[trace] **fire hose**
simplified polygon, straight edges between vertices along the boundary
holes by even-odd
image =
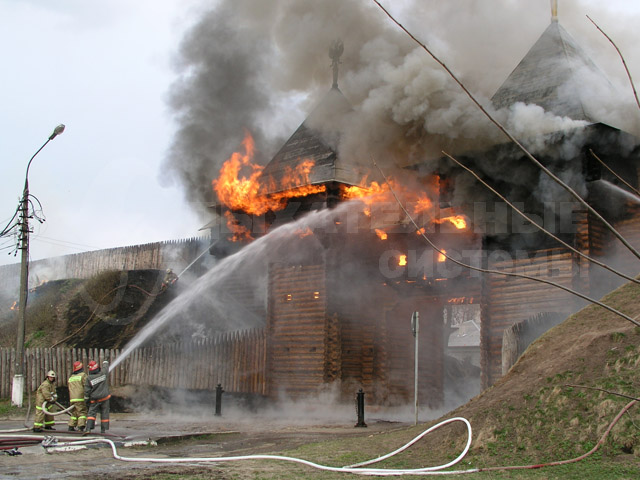
[[[74,408],[74,404],[65,409],[63,405],[56,401],[52,402],[46,401],[42,405],[42,410],[46,415],[55,416],[67,413]],[[27,420],[29,415],[29,411],[27,413],[27,418],[25,419],[24,428],[4,430],[0,430],[0,433],[12,433],[21,431],[30,430],[30,428],[27,424]],[[53,412],[47,409],[47,404],[51,403],[54,404],[62,409],[61,411]],[[29,409],[30,411],[30,401],[29,403]]]
[[[429,428],[401,447],[391,453],[366,461],[351,465],[340,467],[336,467],[320,464],[299,458],[275,455],[252,455],[225,457],[178,457],[166,458],[126,457],[118,454],[116,445],[111,439],[101,438],[59,443],[52,437],[48,437],[43,442],[43,446],[68,446],[107,443],[111,448],[113,457],[118,460],[129,462],[168,463],[189,463],[193,464],[215,462],[219,463],[248,460],[277,460],[305,465],[320,470],[361,475],[380,476],[425,475],[447,475],[509,470],[532,469],[574,463],[584,459],[596,452],[602,445],[612,429],[623,415],[639,401],[634,399],[623,407],[610,424],[594,447],[589,451],[575,458],[538,464],[474,468],[465,470],[442,471],[460,462],[469,450],[472,438],[472,430],[469,421],[462,417],[455,417],[439,423]],[[464,423],[467,428],[467,441],[463,450],[458,457],[447,464],[436,466],[414,469],[397,469],[365,468],[361,467],[385,460],[407,449],[428,434],[447,424],[458,421]]]
[[[56,401],[52,402],[46,401],[42,404],[42,409],[43,411],[46,415],[55,416],[66,413],[73,409],[76,406],[72,404],[72,405],[65,409],[63,405],[62,405]],[[49,403],[53,403],[64,410],[61,411],[53,412],[47,410],[47,404]]]
[[[471,445],[472,431],[470,423],[463,417],[453,417],[437,424],[424,431],[409,442],[389,455],[365,462],[368,464],[377,462],[403,451],[408,448],[429,433],[447,424],[454,422],[461,422],[466,425],[468,436],[466,446],[457,458],[443,465],[414,469],[388,469],[360,468],[356,466],[332,467],[293,457],[274,455],[252,455],[225,457],[199,457],[165,458],[125,457],[118,454],[115,443],[109,439],[104,438],[84,440],[73,442],[58,443],[56,446],[84,445],[102,443],[107,443],[111,448],[114,459],[129,462],[179,463],[227,462],[249,460],[278,460],[300,464],[321,470],[328,471],[369,475],[378,475],[382,476],[393,475],[423,475],[450,467],[459,462],[467,453]]]

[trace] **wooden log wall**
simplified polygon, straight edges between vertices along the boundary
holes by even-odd
[[[487,275],[485,282],[482,315],[481,350],[483,358],[482,387],[486,388],[494,384],[502,375],[502,340],[504,330],[512,325],[540,312],[562,312],[569,314],[576,306],[576,298],[568,293],[555,287],[527,279],[500,275]],[[532,258],[511,258],[489,262],[488,268],[543,278],[571,288],[574,281],[575,265],[572,253],[564,249],[548,249],[529,252]]]
[[[505,375],[532,342],[552,327],[564,320],[563,315],[553,314],[539,314],[506,328],[503,333],[502,352],[502,375]]]
[[[388,403],[393,404],[404,403],[413,399],[414,395],[415,339],[412,333],[410,320],[413,311],[419,311],[419,403],[434,408],[441,407],[444,396],[444,361],[443,326],[443,304],[441,298],[415,293],[411,295],[402,295],[402,299],[386,313],[386,344]]]
[[[329,374],[326,370],[327,339],[329,335],[329,323],[326,311],[326,285],[324,264],[288,266],[273,263],[269,268],[269,285],[267,322],[268,342],[268,395],[275,397],[283,394],[294,398],[315,393],[319,387],[325,383]]]
[[[91,349],[57,348],[27,348],[25,352],[25,362],[24,366],[25,388],[29,391],[35,391],[45,378],[48,371],[53,369],[57,374],[57,386],[66,386],[68,378],[72,372],[72,366],[75,361],[82,361],[86,372],[89,359],[101,362],[105,360],[112,362],[120,352],[116,349]],[[16,352],[14,348],[0,348],[0,398],[6,398],[11,396],[11,391],[15,370]],[[118,367],[110,373],[110,381],[115,385],[119,385],[122,377],[122,368]]]
[[[586,210],[582,209],[575,212],[575,228],[574,247],[581,252],[589,256],[598,252],[598,245],[595,245],[596,249],[592,249],[591,240],[594,228],[589,221],[590,214]],[[573,287],[585,292],[589,292],[589,275],[591,264],[587,259],[576,255],[574,258],[577,268]]]
[[[640,206],[634,204],[627,207],[629,214],[626,218],[616,223],[615,227],[626,240],[636,249],[640,248]],[[614,256],[616,260],[615,265],[631,275],[638,275],[640,268],[637,258],[620,242],[616,240],[615,242],[612,242],[609,254]]]
[[[154,386],[179,389],[214,390],[219,382],[227,392],[246,393],[266,395],[265,371],[266,359],[266,343],[265,330],[261,328],[227,333],[210,338],[153,347],[144,347],[134,350],[131,355],[110,372],[110,382],[113,387],[127,385]],[[58,375],[57,386],[66,386],[74,362],[79,359],[86,366],[91,359],[101,362],[107,359],[111,364],[121,352],[117,349],[36,348],[25,350],[25,385],[33,392],[44,379],[48,370],[53,369]],[[0,398],[10,397],[14,373],[15,348],[0,348]]]
[[[576,233],[574,242],[577,249],[593,258],[597,258],[617,268],[615,262],[611,263],[615,255],[617,242],[611,233],[600,220],[594,217],[594,215],[583,210],[579,210],[574,213]],[[575,288],[598,298],[604,293],[617,287],[621,280],[616,276],[593,264],[587,260],[576,255],[575,259],[577,266]],[[639,223],[636,207],[636,212],[632,217],[622,221],[615,228],[625,230],[630,226],[632,230],[624,232],[623,237],[629,235],[633,244],[633,225]],[[616,262],[621,266],[624,262]],[[636,241],[640,239],[636,237]]]
[[[30,262],[30,269],[29,282],[33,284],[45,281],[69,278],[89,278],[103,271],[110,270],[163,269],[171,267],[177,272],[185,268],[203,252],[210,244],[210,238],[207,236],[184,239],[92,251],[39,260]],[[19,283],[20,263],[0,266],[0,282],[4,285],[14,285],[17,290]]]
[[[380,373],[376,369],[376,355],[382,350],[376,340],[377,327],[384,321],[383,312],[379,311],[377,315],[366,309],[361,309],[362,305],[354,301],[349,305],[345,305],[339,310],[340,332],[341,343],[340,347],[341,363],[342,368],[341,379],[345,388],[351,390],[342,394],[346,395],[352,394],[355,387],[362,388],[369,394],[373,393],[375,383]]]
[[[342,378],[342,360],[341,349],[342,341],[340,323],[338,315],[334,313],[328,317],[327,332],[327,340],[325,348],[325,382],[330,383]]]

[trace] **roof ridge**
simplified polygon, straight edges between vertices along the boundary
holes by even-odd
[[[491,100],[496,108],[506,108],[518,102],[537,105],[556,115],[590,122],[594,122],[585,107],[584,92],[580,88],[566,90],[566,83],[576,77],[582,65],[590,70],[610,84],[609,80],[566,29],[557,21],[552,21],[536,41],[492,97]]]

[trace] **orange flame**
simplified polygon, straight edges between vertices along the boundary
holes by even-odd
[[[442,249],[441,250],[442,253],[438,253],[438,256],[437,261],[441,263],[446,261],[446,257],[445,254],[447,253],[446,250]]]
[[[301,238],[303,238],[307,236],[313,235],[313,231],[308,227],[304,228],[306,229],[300,229],[296,230],[296,234]]]
[[[375,229],[375,232],[378,237],[382,240],[387,240],[388,236],[387,233],[383,230],[379,229]]]
[[[450,298],[447,302],[447,303],[456,304],[462,304],[466,303],[473,304],[475,299],[471,298],[461,297],[457,297],[455,298]]]
[[[234,152],[231,156],[222,166],[218,179],[212,181],[212,185],[220,202],[227,206],[232,210],[242,210],[248,213],[264,214],[267,210],[253,212],[255,201],[258,197],[259,184],[257,180],[262,171],[263,167],[252,163],[255,145],[252,136],[247,132],[242,143],[244,147],[244,154],[239,152]]]
[[[233,240],[252,239],[249,231],[235,220],[232,212],[241,212],[256,216],[281,210],[287,206],[289,199],[325,192],[326,188],[325,184],[311,184],[311,176],[316,162],[310,159],[298,159],[296,168],[286,167],[280,179],[276,181],[273,177],[266,178],[263,167],[253,163],[255,145],[252,137],[248,131],[243,139],[241,151],[232,154],[223,165],[218,178],[212,181],[212,186],[217,196],[219,203],[229,210],[225,213],[229,228],[233,235]],[[466,229],[467,221],[463,215],[453,215],[437,219],[437,199],[440,183],[439,177],[435,175],[426,182],[410,187],[389,177],[385,183],[369,182],[367,176],[357,185],[349,186],[340,184],[340,197],[344,200],[356,199],[363,203],[362,212],[371,217],[373,205],[383,207],[380,217],[376,218],[376,226],[383,228],[387,225],[403,222],[405,215],[399,208],[396,221],[384,203],[396,205],[396,195],[412,216],[422,216],[418,220],[424,227],[429,223],[439,223],[450,222],[458,229]],[[376,234],[384,241],[387,237],[385,230],[377,229]],[[422,234],[427,230],[421,227],[417,234]]]
[[[17,305],[17,301],[14,301],[14,302],[10,308],[10,310],[16,310],[18,309]]]
[[[265,180],[268,184],[261,183],[260,177],[264,167],[253,163],[255,146],[252,136],[247,132],[243,141],[244,153],[234,152],[221,168],[218,178],[212,181],[212,185],[220,202],[231,210],[244,212],[249,214],[260,215],[270,210],[275,211],[280,210],[286,206],[286,202],[289,198],[304,196],[325,191],[325,185],[309,185],[309,175],[314,165],[314,161],[307,159],[302,160],[295,169],[288,167],[285,171],[279,185],[272,179]],[[265,188],[278,193],[268,195],[260,194]]]
[[[231,240],[235,242],[242,240],[249,240],[253,239],[249,230],[244,226],[239,224],[233,215],[230,211],[226,211],[224,214],[227,220],[227,225],[231,233],[233,234]]]
[[[371,216],[371,205],[380,201],[385,201],[390,190],[386,184],[381,185],[374,181],[367,185],[368,176],[365,176],[358,186],[351,186],[341,185],[341,196],[346,200],[358,199],[366,205],[363,211],[366,216]]]
[[[415,208],[415,213],[421,213],[429,211],[433,208],[433,203],[431,199],[427,197],[426,192],[420,192]]]
[[[407,255],[400,255],[398,265],[401,266],[406,266],[407,264]]]
[[[309,177],[314,165],[314,161],[307,159],[302,160],[295,168],[288,167],[285,171],[279,185],[272,179],[265,180],[261,178],[263,167],[253,163],[255,145],[252,136],[247,132],[242,142],[244,152],[235,152],[222,165],[218,178],[212,181],[212,186],[220,203],[232,211],[240,211],[254,215],[260,215],[270,211],[275,211],[283,209],[290,198],[304,196],[325,191],[325,185],[309,185]],[[226,213],[228,227],[233,234],[233,240],[250,239],[250,234],[245,228],[236,224],[231,213]],[[277,193],[266,195],[261,193],[266,188]]]
[[[438,219],[434,219],[434,222],[439,224],[443,223],[447,221],[451,223],[458,229],[464,229],[467,227],[467,223],[465,217],[461,215],[455,215],[447,217]]]

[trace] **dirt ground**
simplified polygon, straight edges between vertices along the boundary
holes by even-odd
[[[117,455],[128,458],[162,458],[240,456],[259,454],[280,455],[299,446],[323,440],[371,435],[404,427],[408,423],[371,418],[366,420],[367,428],[355,428],[356,419],[338,418],[329,423],[316,418],[281,421],[264,417],[225,418],[208,415],[203,423],[192,417],[180,417],[154,418],[150,415],[134,414],[115,414],[111,416],[112,427],[106,437],[117,443]],[[28,478],[33,479],[94,479],[97,475],[102,479],[138,479],[157,478],[165,473],[200,475],[204,478],[252,478],[273,467],[277,468],[273,478],[297,478],[296,474],[288,475],[290,467],[299,472],[302,467],[292,464],[265,465],[263,461],[254,460],[220,464],[206,463],[194,464],[134,462],[114,458],[111,448],[107,444],[78,446],[74,451],[61,451],[63,447],[45,448],[40,445],[18,448],[22,455],[0,455],[0,479]],[[57,423],[54,435],[60,443],[102,437],[98,434],[84,437],[66,431],[66,425]],[[23,426],[20,420],[0,420],[0,430],[16,429]],[[43,435],[25,431],[15,435],[43,438]]]

